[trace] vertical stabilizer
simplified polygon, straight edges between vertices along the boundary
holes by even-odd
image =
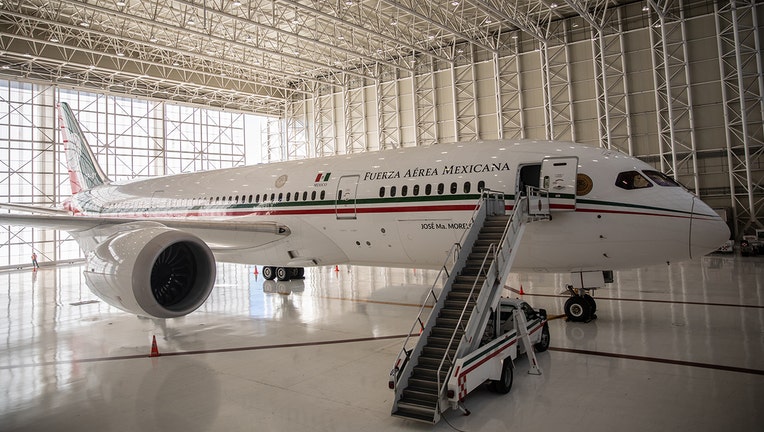
[[[106,176],[98,164],[71,109],[67,103],[63,102],[59,104],[59,120],[65,151],[71,186],[72,194],[109,182]]]

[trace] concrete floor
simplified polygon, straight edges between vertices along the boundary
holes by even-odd
[[[452,411],[435,427],[390,417],[393,392],[387,389],[388,373],[417,312],[418,303],[436,277],[433,271],[351,267],[307,269],[305,280],[274,284],[252,274],[253,266],[220,264],[216,291],[201,309],[182,319],[154,320],[138,318],[100,303],[85,286],[78,265],[1,273],[0,311],[0,430],[5,431],[153,431],[341,431],[426,430],[501,431],[509,430],[668,431],[764,430],[764,259],[714,255],[697,261],[619,272],[611,289],[598,291],[598,320],[585,324],[551,320],[551,349],[539,355],[543,376],[527,375],[527,359],[517,359],[513,391],[503,397],[480,388],[464,401],[473,414],[467,417]],[[565,298],[557,296],[569,275],[513,274],[507,284],[517,290],[522,284],[525,300],[554,314],[561,313]],[[157,339],[160,357],[148,358],[153,334]]]

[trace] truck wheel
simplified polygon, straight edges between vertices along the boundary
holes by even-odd
[[[267,280],[272,280],[276,277],[275,272],[275,268],[271,266],[264,266],[262,270],[263,277]]]
[[[541,337],[539,341],[534,345],[536,352],[542,352],[546,351],[549,347],[550,341],[550,334],[548,324],[545,323],[542,329]]]
[[[511,389],[513,382],[513,366],[511,358],[506,358],[503,363],[501,379],[497,381],[491,381],[491,390],[497,393],[502,394],[507,394]]]

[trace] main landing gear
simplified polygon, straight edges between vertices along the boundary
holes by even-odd
[[[577,322],[587,322],[597,318],[596,313],[597,306],[593,297],[587,292],[590,290],[577,289],[570,285],[566,285],[566,288],[571,295],[571,297],[565,302],[564,309],[568,321]]]
[[[264,266],[262,270],[263,277],[267,280],[271,280],[276,279],[280,281],[287,281],[293,279],[304,279],[304,268],[298,267],[284,267]]]

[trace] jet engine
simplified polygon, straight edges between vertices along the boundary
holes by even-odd
[[[89,288],[108,304],[134,314],[159,318],[171,318],[187,315],[199,307],[207,299],[214,285],[216,273],[215,259],[206,243],[189,233],[159,225],[128,230],[115,233],[101,242],[87,254],[85,276]]]

